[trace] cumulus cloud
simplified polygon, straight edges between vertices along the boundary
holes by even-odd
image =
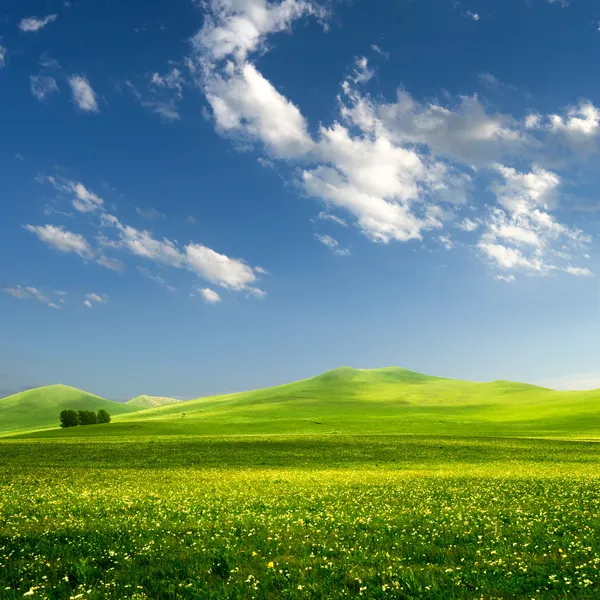
[[[267,0],[252,0],[245,2],[233,0],[208,0],[209,11],[205,17],[205,25],[192,40],[197,50],[211,62],[231,57],[239,61],[245,60],[249,53],[261,49],[267,34],[289,30],[294,21],[306,15],[314,15],[320,18],[325,18],[325,11],[311,2],[303,0],[283,0],[278,3],[267,3]]]
[[[244,141],[248,140],[261,142],[270,154],[282,158],[291,158],[297,156],[303,156],[311,150],[313,143],[308,133],[306,121],[297,107],[280,93],[275,88],[250,62],[236,65],[230,62],[228,68],[221,73],[213,72],[207,73],[204,82],[205,95],[212,109],[217,129],[222,133],[239,137]]]
[[[49,304],[48,302],[48,307],[58,310],[62,310],[63,307],[56,304],[52,302],[50,302]]]
[[[466,232],[471,232],[475,231],[479,227],[479,223],[469,218],[464,218],[461,222],[457,224],[458,228]]]
[[[213,290],[209,288],[204,288],[198,290],[206,303],[211,304],[215,304],[221,301],[221,298],[218,293]]]
[[[78,212],[85,213],[103,210],[104,200],[80,182],[38,174],[36,180],[41,183],[48,183],[53,186],[56,191],[69,197],[73,206]]]
[[[0,45],[0,69],[4,68],[5,64],[6,64],[7,48],[1,44]]]
[[[34,76],[30,76],[30,81],[31,93],[37,100],[42,101],[54,93],[60,92],[56,81],[52,76],[36,75]]]
[[[339,242],[334,238],[328,235],[324,235],[314,234],[319,241],[330,249],[332,253],[338,256],[350,256],[350,250],[348,249],[341,248]]]
[[[57,14],[52,14],[46,16],[42,18],[32,17],[24,18],[20,21],[19,25],[19,29],[23,32],[34,32],[38,31],[42,29],[50,23],[54,22],[57,18]]]
[[[99,113],[99,109],[95,92],[85,76],[73,75],[67,79],[72,91],[73,100],[81,111]]]
[[[52,248],[65,253],[74,253],[86,260],[90,260],[94,258],[94,253],[90,244],[82,235],[65,230],[63,227],[51,225],[38,226],[30,225],[25,225],[24,228],[28,231],[35,234],[42,241]]]
[[[104,245],[114,248],[124,249],[135,255],[168,267],[188,270],[209,282],[234,291],[249,290],[258,279],[257,275],[263,273],[257,268],[253,268],[242,260],[225,256],[199,243],[190,243],[182,247],[167,238],[157,239],[148,230],[140,230],[130,226],[122,224],[113,214],[103,213],[101,219],[104,226],[116,229],[118,233],[118,240],[103,240]]]
[[[83,304],[88,308],[90,309],[93,308],[93,305],[91,301],[89,300],[84,300]]]
[[[573,260],[583,256],[584,250],[591,242],[591,238],[578,229],[566,226],[558,221],[549,212],[554,202],[555,195],[561,183],[560,177],[556,174],[533,165],[532,170],[524,173],[497,164],[495,168],[502,178],[491,186],[500,206],[490,209],[485,224],[485,229],[478,243],[478,248],[491,263],[503,270],[515,269],[542,275],[557,271],[561,271],[574,275],[590,275],[589,269],[571,264]]]

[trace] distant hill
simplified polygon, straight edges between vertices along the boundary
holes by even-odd
[[[65,385],[52,385],[25,391],[0,399],[0,433],[28,429],[41,429],[59,426],[59,414],[63,409],[90,410],[96,412],[100,409],[104,409],[113,417],[117,415],[135,411],[136,407],[107,400],[93,394]]]
[[[134,398],[125,403],[126,405],[140,408],[138,409],[156,408],[162,406],[170,405],[179,403],[181,401],[174,398],[142,395]]]
[[[479,436],[582,437],[600,438],[600,391],[580,392],[561,392],[526,384],[504,381],[478,383],[435,377],[396,367],[376,369],[357,369],[342,367],[311,378],[266,389],[198,399],[115,416],[111,425],[35,434],[41,436],[155,435],[288,434],[415,434]]]
[[[479,383],[429,376],[402,368],[360,369],[342,367],[308,379],[265,389],[203,398],[140,410],[139,399],[131,404],[116,405],[133,412],[118,414],[113,408],[113,422],[109,425],[40,432],[35,436],[89,436],[112,435],[141,436],[165,435],[328,434],[403,434],[473,436],[573,437],[600,439],[600,390],[569,392],[556,391],[531,385],[506,381]]]

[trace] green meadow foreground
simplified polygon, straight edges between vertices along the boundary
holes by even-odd
[[[131,405],[110,424],[32,432],[34,416],[0,440],[0,598],[96,599],[354,598],[600,598],[600,445],[600,413],[595,392],[567,393],[505,382],[478,384],[433,378],[398,369],[365,371],[341,370],[278,388],[145,409]],[[0,420],[19,404],[15,396],[0,401]],[[43,413],[43,390],[34,390]],[[54,395],[52,411],[65,404]]]

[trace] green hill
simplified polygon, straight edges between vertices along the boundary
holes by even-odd
[[[138,409],[157,408],[157,407],[175,404],[179,403],[181,401],[174,398],[143,395],[134,398],[125,403],[126,405],[134,407]]]
[[[51,385],[22,392],[0,399],[0,433],[4,433],[18,430],[33,430],[57,427],[59,422],[59,414],[63,409],[90,410],[96,412],[100,409],[104,409],[113,416],[137,410],[135,407],[113,402],[81,390],[66,385]]]
[[[434,377],[395,367],[363,370],[343,367],[309,379],[265,389],[226,395],[208,397],[117,416],[110,425],[37,434],[42,436],[155,435],[287,434],[405,434],[428,435],[556,437],[600,438],[600,390],[585,392],[562,392],[525,384],[503,381],[479,383]]]

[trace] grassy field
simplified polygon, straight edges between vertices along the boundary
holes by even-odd
[[[598,392],[561,392],[510,382],[473,383],[425,376],[401,369],[354,370],[346,368],[275,388],[144,409],[146,399],[105,425],[36,431],[12,431],[0,440],[0,598],[153,600],[249,598],[270,599],[370,598],[511,599],[600,598],[600,442],[600,416]],[[69,387],[67,398],[38,397],[41,407],[56,412],[60,402],[87,401]],[[0,401],[0,420],[18,409],[14,396]],[[31,427],[36,418],[30,415],[24,427]]]
[[[600,591],[600,457],[597,444],[543,440],[341,435],[337,436],[298,436],[190,437],[21,440],[6,438],[0,442],[0,598],[112,598],[116,599],[243,598],[598,598]]]
[[[426,434],[476,436],[522,436],[600,439],[600,390],[584,392],[566,392],[506,381],[479,383],[433,377],[398,368],[364,370],[341,368],[313,378],[266,389],[178,402],[168,398],[138,397],[125,404],[111,402],[65,386],[52,386],[26,392],[0,400],[0,435],[19,433],[20,428],[43,430],[57,427],[61,408],[105,408],[114,417],[111,425],[64,431],[39,431],[38,437],[71,436],[116,436],[282,434]]]

